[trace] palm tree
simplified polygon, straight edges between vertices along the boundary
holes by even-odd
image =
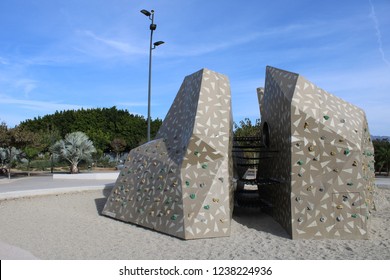
[[[88,136],[82,132],[74,132],[66,135],[65,139],[57,141],[51,148],[52,153],[58,155],[59,157],[68,161],[70,165],[70,173],[79,173],[78,164],[83,160],[88,161],[92,159],[92,154],[96,152],[96,150],[91,140],[89,140]]]
[[[1,167],[0,167],[3,173],[7,173],[8,174],[8,178],[11,179],[11,166],[13,161],[19,161],[21,157],[21,151],[13,147],[1,148],[0,146],[0,157]]]

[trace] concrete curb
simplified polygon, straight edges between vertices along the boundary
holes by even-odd
[[[115,183],[110,184],[92,186],[70,187],[59,188],[47,189],[34,190],[18,191],[14,191],[10,192],[0,193],[0,201],[3,200],[7,200],[20,198],[40,196],[51,195],[65,194],[72,193],[77,193],[87,191],[93,191],[98,190],[111,189],[114,187]]]
[[[80,180],[106,180],[111,179],[115,181],[118,177],[119,176],[119,172],[110,172],[108,173],[92,173],[72,174],[53,174],[53,180],[60,179]]]

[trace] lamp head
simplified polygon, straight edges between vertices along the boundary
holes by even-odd
[[[146,16],[150,17],[152,13],[144,9],[140,11],[140,12]],[[154,12],[153,9],[152,12]]]
[[[155,41],[153,45],[156,47],[165,43],[164,41],[157,41],[156,43]]]

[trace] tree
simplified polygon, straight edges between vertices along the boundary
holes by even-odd
[[[390,142],[386,139],[382,139],[384,140],[375,140],[373,141],[375,154],[375,160],[376,170],[380,173],[384,167],[387,171],[387,176],[389,176],[390,170]]]
[[[92,154],[96,152],[96,150],[91,140],[89,140],[88,136],[82,132],[76,132],[67,134],[63,140],[58,141],[51,147],[51,151],[58,156],[63,159],[69,162],[70,166],[70,173],[79,173],[78,165],[82,160],[88,161],[92,160]]]
[[[13,162],[15,161],[19,161],[21,158],[21,151],[17,149],[14,147],[9,146],[5,148],[0,148],[0,155],[1,167],[2,171],[4,170],[8,175],[9,180],[11,177],[11,167]]]
[[[261,124],[260,119],[256,119],[255,124],[252,124],[252,122],[249,118],[245,118],[245,119],[240,121],[238,126],[235,122],[234,125],[234,136],[239,137],[259,137],[261,132],[260,128]]]
[[[116,162],[120,161],[119,160],[119,154],[125,150],[126,146],[126,141],[123,139],[119,138],[116,138],[111,141],[110,145],[115,153],[116,153]]]

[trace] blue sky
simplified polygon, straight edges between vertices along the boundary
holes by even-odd
[[[254,119],[259,118],[256,88],[264,85],[265,67],[269,65],[298,73],[329,92],[364,109],[367,113],[371,135],[390,135],[390,0],[335,0],[321,1],[303,0],[287,1],[275,0],[271,1],[253,0],[242,1],[226,0],[44,0],[0,0],[0,120],[13,127],[26,119],[53,113],[57,110],[116,106],[144,116],[147,114],[147,104],[149,29],[150,20],[140,13],[140,9],[154,10],[157,29],[154,34],[154,41],[162,40],[167,42],[153,51],[152,117],[164,118],[185,76],[197,71],[204,67],[227,75],[231,84],[234,120],[238,121],[247,117]]]

